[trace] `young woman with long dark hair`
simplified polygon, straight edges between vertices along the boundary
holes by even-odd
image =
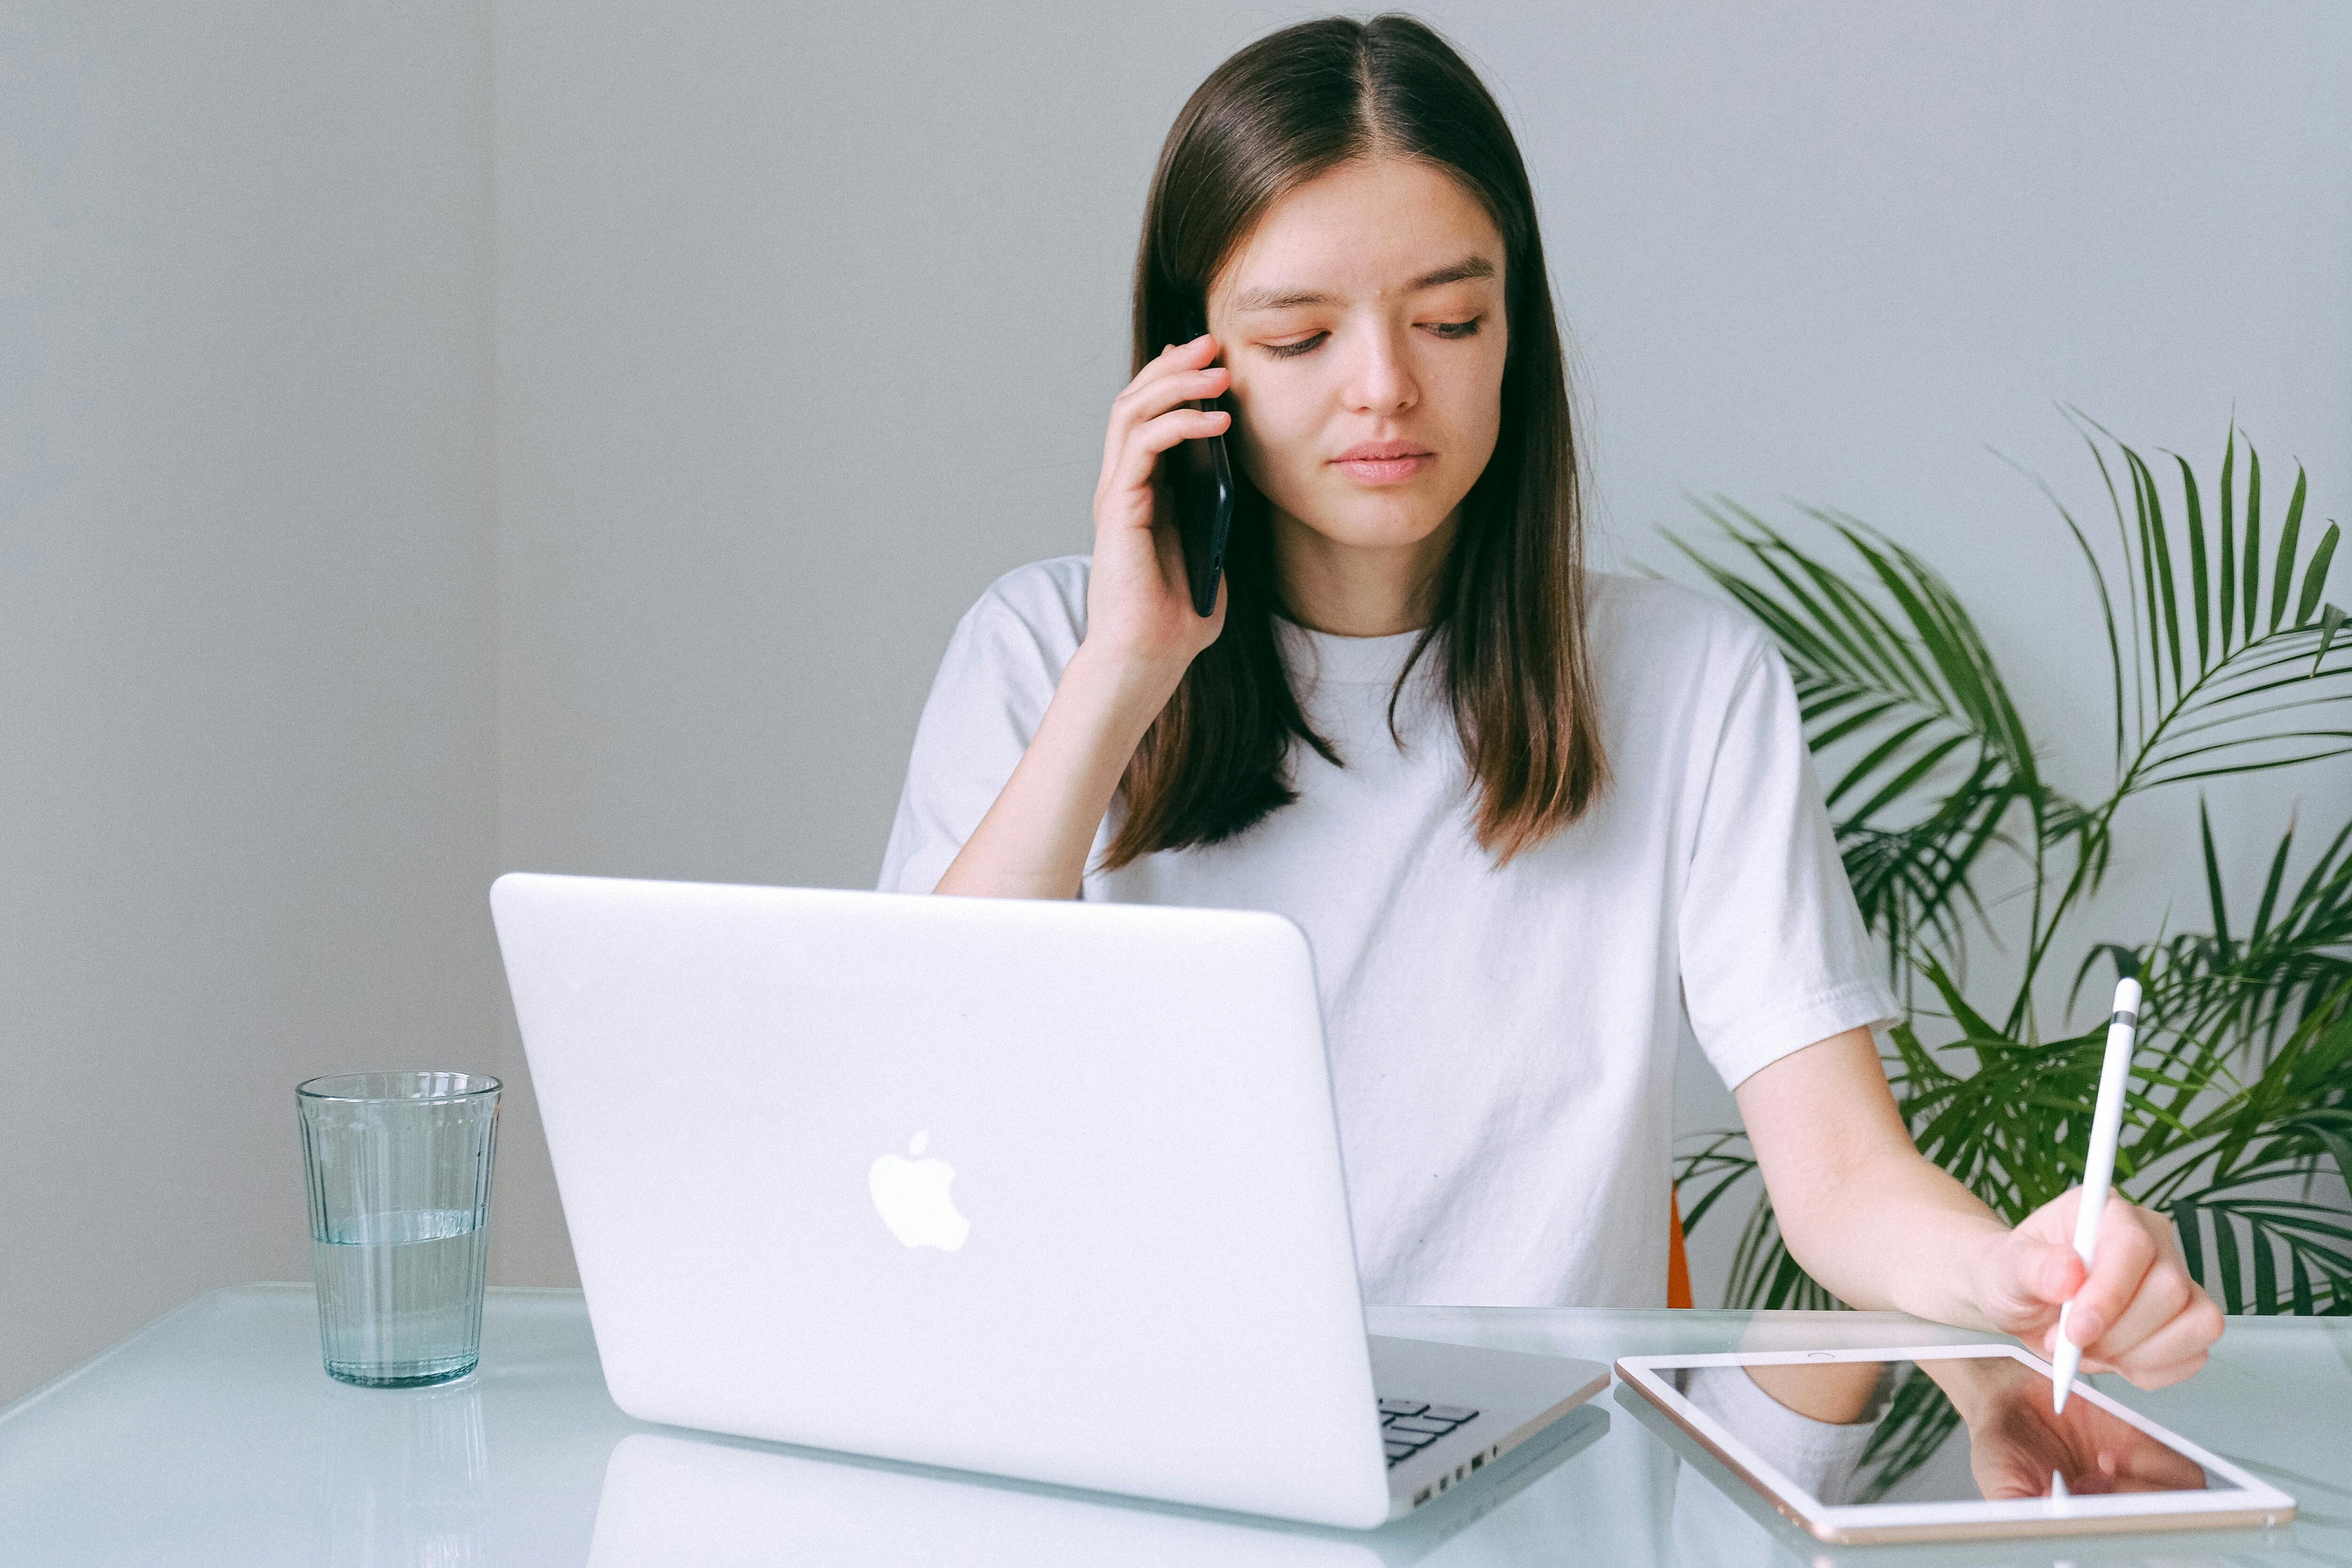
[[[2060,1302],[2074,1293],[2089,1360],[2153,1385],[2193,1373],[2221,1327],[2160,1218],[2117,1203],[2087,1279],[2070,1248],[2071,1194],[2013,1231],[1916,1151],[1895,1110],[1870,1029],[1894,1014],[1837,854],[1783,662],[1752,621],[1678,586],[1585,571],[1565,361],[1527,174],[1507,122],[1475,73],[1427,26],[1391,16],[1303,23],[1246,47],[1202,84],[1169,133],[1148,200],[1133,287],[1134,374],[1109,416],[1091,554],[1027,565],[993,584],[957,628],[922,719],[881,882],[885,889],[1260,908],[1288,915],[1310,936],[1321,986],[1360,1265],[1370,1300],[1655,1306],[1665,1290],[1673,1059],[1684,1018],[1737,1096],[1791,1251],[1843,1300],[2050,1342]],[[1178,442],[1227,434],[1243,492],[1217,614],[1194,614],[1157,465]],[[1185,342],[1180,323],[1199,309],[1210,331]],[[1238,416],[1191,406],[1227,393]]]

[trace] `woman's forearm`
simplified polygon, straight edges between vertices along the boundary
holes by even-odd
[[[1069,899],[1077,896],[1092,844],[1137,745],[1172,692],[1180,674],[1145,662],[1090,655],[1084,644],[1073,657],[1024,754],[990,809],[936,886],[937,893],[990,897]]]
[[[1988,1331],[1996,1327],[1980,1309],[1978,1289],[1983,1250],[2005,1241],[2009,1229],[1987,1205],[1906,1144],[1855,1172],[1853,1179],[1805,1204],[1793,1228],[1784,1215],[1782,1230],[1793,1257],[1839,1299],[1860,1310],[1895,1310],[1939,1322]]]
[[[1856,1309],[1898,1309],[1930,1320],[1972,1327],[1991,1328],[1979,1304],[1978,1284],[1982,1251],[2004,1239],[2008,1229],[1986,1205],[1918,1152],[1895,1105],[1870,1031],[1856,1028],[1772,1062],[1739,1085],[1737,1094],[1790,1255],[1832,1293]]]

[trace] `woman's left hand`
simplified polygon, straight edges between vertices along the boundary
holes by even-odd
[[[2082,1194],[2078,1186],[2041,1207],[2012,1231],[1990,1245],[1976,1267],[1978,1300],[1994,1325],[2055,1358],[2060,1306],[2073,1298],[2067,1337],[2082,1345],[2084,1372],[2117,1371],[2139,1387],[2153,1388],[2179,1382],[2200,1370],[2225,1325],[2221,1312],[2190,1276],[2168,1220],[2112,1194],[2101,1220],[2092,1265],[2087,1273],[2071,1246]]]

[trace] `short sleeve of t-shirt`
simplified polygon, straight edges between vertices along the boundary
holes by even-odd
[[[1802,731],[1794,687],[1781,656],[1758,631],[1738,663],[1711,757],[1700,749],[1694,761],[1705,770],[1677,924],[1684,998],[1695,1037],[1727,1084],[1733,1086],[1776,1058],[1850,1028],[1888,1021],[1898,1016],[1844,871]]]
[[[1064,558],[1012,573],[991,586],[959,621],[918,724],[909,765],[877,887],[883,891],[929,893],[1000,794],[1033,738],[1083,631],[1084,558]]]

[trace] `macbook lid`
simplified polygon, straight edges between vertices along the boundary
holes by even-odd
[[[1297,928],[1273,914],[512,875],[493,887],[492,908],[599,1350],[614,1401],[640,1418],[1072,1485],[1352,1526],[1379,1522],[1389,1504],[1309,949]]]

